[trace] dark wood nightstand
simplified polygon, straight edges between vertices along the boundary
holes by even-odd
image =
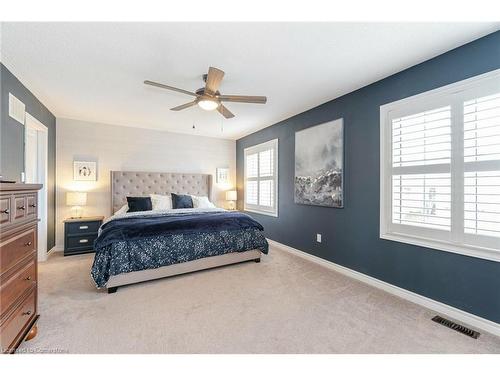
[[[104,218],[103,216],[97,216],[93,217],[71,218],[64,220],[64,256],[94,252],[93,245],[94,241],[97,237],[99,228]]]

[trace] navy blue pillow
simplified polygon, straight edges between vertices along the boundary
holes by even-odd
[[[171,192],[172,201],[172,205],[173,209],[188,208],[193,208],[193,204],[192,197],[189,195],[183,195],[172,193]]]
[[[149,211],[152,210],[152,205],[151,198],[149,197],[127,197],[127,201],[128,205],[129,208],[127,212]]]

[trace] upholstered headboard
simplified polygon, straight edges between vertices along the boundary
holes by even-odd
[[[118,171],[111,171],[111,211],[114,213],[127,203],[126,196],[147,196],[152,193],[155,194],[167,194],[172,193],[185,194],[189,194],[201,196],[207,196],[212,200],[212,175],[208,174],[174,173],[150,172]]]

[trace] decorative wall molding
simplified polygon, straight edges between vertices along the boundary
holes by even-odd
[[[464,311],[410,291],[396,286],[351,269],[291,247],[272,240],[268,239],[269,244],[294,255],[313,262],[374,287],[385,291],[396,296],[417,304],[465,324],[500,337],[500,324]]]

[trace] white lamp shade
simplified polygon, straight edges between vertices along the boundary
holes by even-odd
[[[87,193],[85,192],[67,192],[66,195],[66,204],[69,206],[82,206],[86,205],[87,201]]]
[[[226,200],[229,201],[236,201],[237,199],[237,191],[235,190],[231,190],[233,191],[227,191],[226,194]]]

